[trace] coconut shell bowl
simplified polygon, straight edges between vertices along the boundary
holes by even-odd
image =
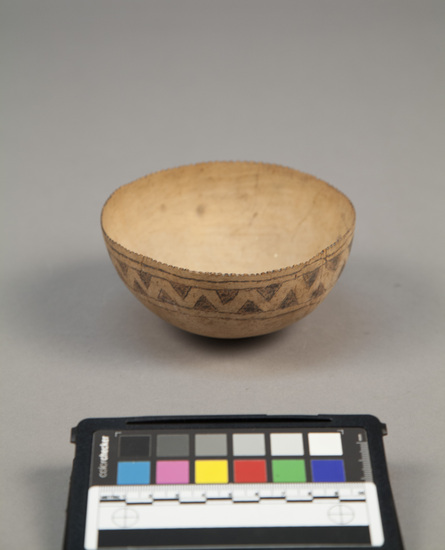
[[[354,207],[345,195],[321,180],[296,170],[276,165],[250,162],[212,162],[169,169],[146,176],[120,188],[113,193],[103,208],[101,222],[106,245],[113,264],[129,290],[151,311],[177,327],[196,334],[219,338],[240,338],[266,334],[283,328],[300,319],[315,309],[332,289],[346,263],[352,243],[355,221]]]

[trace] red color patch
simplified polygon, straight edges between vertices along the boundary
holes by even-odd
[[[264,460],[234,460],[234,479],[235,483],[246,483],[267,482],[266,461]]]

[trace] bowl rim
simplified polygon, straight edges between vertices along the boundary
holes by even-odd
[[[356,211],[354,205],[348,196],[331,184],[311,174],[283,165],[276,163],[269,163],[258,161],[237,161],[218,160],[193,163],[171,167],[154,171],[122,185],[115,189],[107,199],[102,207],[100,219],[100,226],[106,242],[108,241],[116,247],[129,254],[138,258],[141,265],[150,264],[159,269],[163,269],[174,270],[189,276],[203,276],[211,278],[234,278],[241,281],[247,278],[273,274],[279,276],[285,274],[282,272],[298,271],[328,255],[329,251],[334,248],[350,234],[353,237],[356,221]],[[110,200],[119,192],[124,188],[134,184],[145,178],[182,168],[212,165],[216,164],[248,164],[283,168],[317,180],[328,186],[344,197],[350,206],[353,217],[352,224],[350,228],[339,236],[335,241],[307,260],[299,263],[286,266],[276,269],[257,272],[242,273],[207,271],[195,270],[166,263],[145,255],[139,253],[124,246],[110,237],[104,228],[103,217],[104,219],[104,212]]]

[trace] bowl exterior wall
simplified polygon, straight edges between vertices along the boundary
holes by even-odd
[[[143,304],[160,317],[183,330],[200,335],[219,338],[241,338],[262,335],[282,329],[313,311],[321,302],[332,288],[343,270],[349,255],[353,237],[353,228],[337,242],[308,262],[280,270],[255,275],[221,274],[194,272],[160,263],[128,251],[104,235],[107,248],[112,262],[121,278],[129,289]]]

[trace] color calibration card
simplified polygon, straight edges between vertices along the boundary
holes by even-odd
[[[271,416],[148,418],[85,420],[72,432],[77,449],[72,476],[65,542],[65,549],[97,550],[103,548],[125,549],[240,548],[402,548],[383,452],[382,437],[385,427],[373,416],[336,416],[319,417]]]

